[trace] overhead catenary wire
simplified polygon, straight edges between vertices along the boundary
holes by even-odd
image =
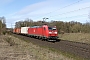
[[[78,1],[77,1],[68,5],[67,5],[63,7],[50,12],[44,15],[44,16],[50,14],[57,11],[68,7],[78,3],[84,0],[80,0]],[[43,17],[43,16],[39,16],[41,17],[37,17],[39,18]]]
[[[49,14],[57,11],[63,9],[71,6],[84,0],[80,0],[78,1],[73,3],[63,7],[56,10],[52,11],[46,14]]]
[[[81,15],[69,16],[69,17],[62,17],[58,19],[58,18],[55,19],[55,21],[61,21],[63,20],[66,21],[69,20],[69,21],[74,21],[78,19],[80,20],[83,20],[82,18],[85,18],[84,20],[89,20],[85,17],[88,16],[88,14],[81,14]],[[80,18],[80,17],[82,17]],[[72,19],[72,20],[71,20]],[[89,19],[90,20],[90,19]],[[54,20],[53,21],[54,21]],[[83,22],[82,22],[83,23]]]
[[[68,14],[79,11],[90,8],[90,6],[87,7],[81,8],[80,8],[76,10],[69,11],[67,12],[56,15],[50,16],[51,17],[62,15],[66,14],[70,13]]]
[[[84,16],[88,16],[88,14],[83,14],[74,16],[67,17],[63,17],[59,19],[71,18],[76,17],[76,18],[82,16],[83,17]]]

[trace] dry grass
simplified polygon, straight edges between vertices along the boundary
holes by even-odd
[[[59,33],[59,38],[65,40],[73,41],[78,42],[86,43],[90,44],[90,33],[66,33],[62,35],[60,34]]]
[[[63,55],[58,53],[55,51],[51,51],[50,49],[42,48],[38,46],[31,43],[28,43],[15,37],[7,35],[3,35],[5,36],[0,37],[0,42],[1,40],[0,44],[0,48],[1,48],[0,51],[0,60],[73,60],[73,58],[69,58],[65,56],[63,56]],[[12,46],[8,45],[12,42],[9,42],[11,41],[14,41],[14,45]],[[2,42],[3,43],[2,48],[1,46]],[[11,40],[8,42],[7,40],[10,40],[9,39]],[[4,39],[8,39],[6,40],[3,40]]]

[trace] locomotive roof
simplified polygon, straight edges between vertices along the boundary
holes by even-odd
[[[40,26],[32,26],[31,28],[42,27]]]

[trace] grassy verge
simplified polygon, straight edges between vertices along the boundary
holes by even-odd
[[[10,36],[6,38],[5,36],[4,40],[6,41],[11,45],[9,46],[13,46],[17,44],[15,42]]]
[[[90,44],[90,33],[64,33],[66,34],[61,35],[63,34],[59,34],[59,38],[63,40],[73,41],[76,42],[80,42]]]

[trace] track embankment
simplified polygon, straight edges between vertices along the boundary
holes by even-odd
[[[81,43],[77,42],[68,41],[64,40],[60,40],[60,41],[54,43],[45,41],[43,41],[36,39],[24,36],[20,35],[12,34],[15,36],[24,40],[28,42],[33,42],[31,43],[36,44],[40,46],[43,46],[52,48],[62,51],[72,54],[73,54],[81,58],[83,58],[89,60],[90,60],[90,44]]]

